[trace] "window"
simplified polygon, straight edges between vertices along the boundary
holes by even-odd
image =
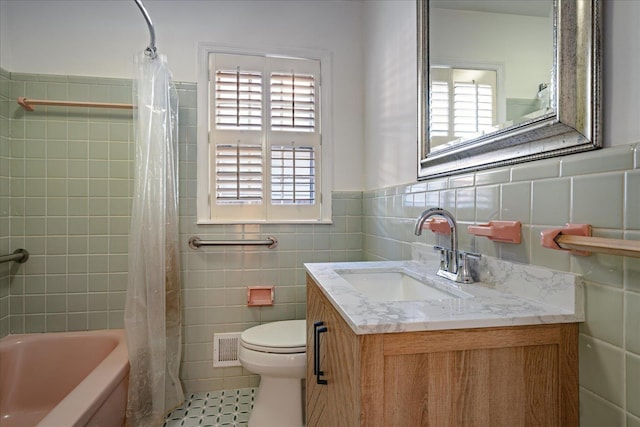
[[[492,132],[497,121],[497,103],[496,88],[497,74],[496,70],[451,68],[445,67],[431,67],[431,73],[430,138],[432,143],[432,148],[444,147],[447,143],[472,138],[486,132]]]
[[[201,52],[201,61],[206,63],[206,81],[200,78],[198,91],[199,99],[198,109],[206,108],[206,115],[199,111],[198,178],[198,223],[209,223],[330,221],[330,197],[322,198],[323,192],[329,193],[329,183],[323,159],[327,152],[321,136],[326,127],[320,100],[325,101],[320,77],[321,63],[319,59],[246,53],[221,52],[205,47]],[[201,153],[206,153],[206,163],[201,157]]]

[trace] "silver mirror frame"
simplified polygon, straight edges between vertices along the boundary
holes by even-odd
[[[426,179],[457,174],[597,149],[601,147],[601,107],[602,57],[601,0],[554,0],[554,82],[555,92],[552,99],[553,112],[529,121],[473,139],[433,153],[429,153],[429,0],[417,0],[418,48],[418,179]]]

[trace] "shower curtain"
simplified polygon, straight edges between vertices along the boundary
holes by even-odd
[[[184,401],[184,396],[178,376],[181,348],[180,275],[178,235],[177,147],[177,116],[178,98],[164,54],[152,59],[141,53],[135,57],[136,73],[134,91],[137,107],[134,111],[135,143],[134,193],[129,240],[129,259],[127,293],[125,305],[125,326],[130,362],[129,387],[127,410],[127,425],[134,427],[157,427],[163,424],[166,413]]]

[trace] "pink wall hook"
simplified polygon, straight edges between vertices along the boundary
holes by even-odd
[[[493,241],[516,244],[521,244],[521,221],[491,221],[487,224],[481,224],[468,226],[468,233],[473,234],[471,235],[486,237]]]
[[[570,224],[568,222],[564,228],[560,228],[544,230],[541,233],[541,245],[546,248],[559,250],[568,251],[575,255],[587,256],[590,255],[590,251],[584,251],[568,249],[564,249],[557,244],[556,239],[561,235],[587,236],[591,236],[592,232],[591,226],[588,224]]]
[[[448,220],[437,218],[430,218],[423,224],[423,229],[428,229],[435,233],[448,235],[451,234],[451,227],[447,221]]]

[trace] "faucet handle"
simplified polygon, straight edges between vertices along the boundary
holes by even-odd
[[[434,245],[433,247],[434,251],[439,251],[440,257],[440,270],[445,270],[447,267],[448,258],[447,254],[448,250],[445,248],[441,246]]]
[[[474,281],[471,271],[469,267],[468,259],[480,259],[482,254],[469,252],[459,251],[460,262],[459,269],[459,273],[460,281],[464,283],[473,283]]]
[[[463,251],[459,251],[460,258],[463,260],[465,260],[469,258],[474,259],[481,259],[481,255],[480,253],[476,253]]]

